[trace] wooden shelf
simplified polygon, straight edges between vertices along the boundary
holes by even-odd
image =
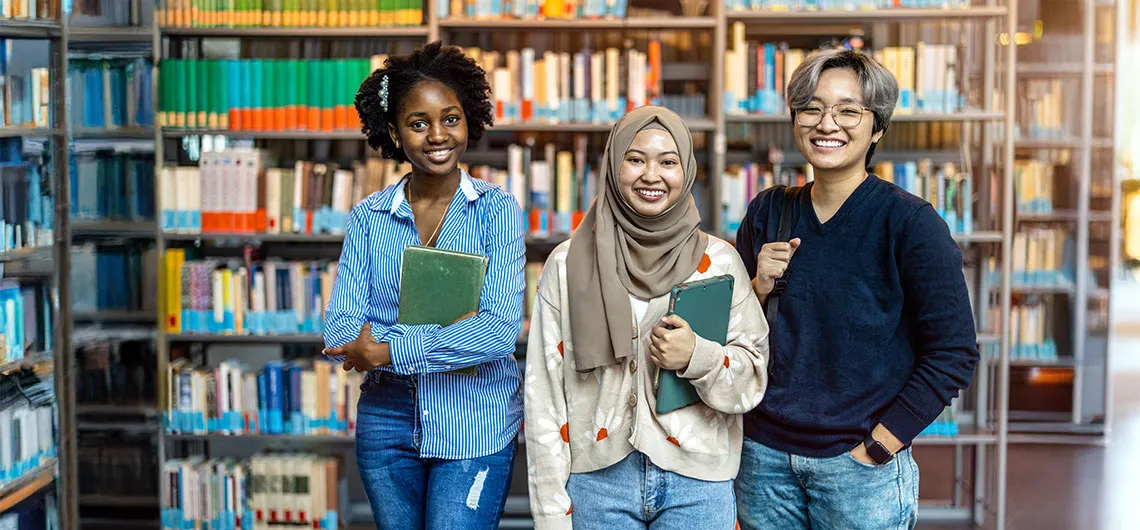
[[[156,232],[156,224],[152,221],[78,221],[71,224],[71,237],[115,237],[133,239],[154,239]]]
[[[1077,149],[1081,148],[1081,139],[1077,137],[1071,137],[1067,138],[1045,139],[1020,139],[1015,141],[1015,148],[1024,149]],[[1110,149],[1114,146],[1111,138],[1092,138],[1091,147],[1095,149]]]
[[[105,310],[100,310],[93,312],[74,312],[72,315],[74,322],[111,323],[154,323],[158,320],[155,311]]]
[[[996,442],[997,437],[995,432],[985,429],[979,429],[971,425],[959,425],[959,434],[956,436],[939,436],[929,435],[919,436],[914,439],[913,445],[948,445],[952,446],[961,445],[987,444]]]
[[[38,259],[51,259],[53,255],[53,248],[50,246],[37,247],[18,249],[0,252],[0,262],[7,262]]]
[[[1054,210],[1056,211],[1045,213],[1017,213],[1017,220],[1020,222],[1054,222],[1077,221],[1080,219],[1079,214],[1076,210]],[[1088,219],[1091,222],[1108,222],[1112,221],[1112,213],[1109,211],[1090,211]]]
[[[25,137],[45,138],[54,135],[58,133],[57,129],[49,128],[23,127],[19,126],[0,126],[0,138]]]
[[[155,132],[153,127],[130,127],[108,128],[99,128],[79,127],[73,129],[71,135],[73,139],[142,139],[153,140]]]
[[[0,38],[5,39],[49,39],[61,36],[61,25],[56,21],[10,19],[0,20]]]
[[[166,339],[171,342],[231,343],[272,344],[290,343],[307,344],[323,344],[323,336],[319,334],[291,334],[269,335],[232,335],[210,334],[169,334]]]
[[[1018,75],[1038,77],[1069,76],[1079,76],[1083,74],[1084,70],[1083,64],[1078,62],[1068,63],[1056,63],[1048,62],[1044,63],[1024,62],[1018,61],[1016,70]],[[1115,69],[1113,63],[1096,63],[1093,67],[1094,74],[1101,75],[1105,75],[1113,73]]]
[[[21,477],[7,484],[0,487],[0,513],[5,512],[17,504],[37,493],[54,483],[56,475],[56,459],[47,459],[47,460]]]
[[[153,41],[153,28],[140,26],[69,26],[67,32],[69,44],[82,43],[104,43],[109,44],[132,43],[149,43]]]
[[[650,30],[669,30],[710,29],[715,27],[716,19],[712,17],[637,17],[618,19],[516,19],[477,20],[456,17],[439,20],[439,26],[446,29],[480,31],[484,30],[505,31],[520,31],[529,30],[552,31],[641,29]]]
[[[728,21],[790,23],[854,22],[864,24],[875,22],[938,21],[953,19],[984,19],[1005,17],[1009,11],[1005,6],[993,7],[951,8],[898,8],[859,10],[767,11],[727,11],[725,16]]]
[[[414,37],[427,38],[429,28],[422,26],[362,27],[322,28],[314,27],[216,28],[190,27],[160,27],[160,36],[232,38],[277,38],[288,39],[324,37],[322,38],[409,38]]]
[[[1001,242],[1003,238],[1001,232],[993,231],[979,231],[968,233],[958,233],[952,234],[955,241],[959,243],[997,243]]]
[[[174,434],[168,433],[164,435],[166,439],[177,441],[204,441],[235,440],[284,441],[296,443],[331,443],[354,444],[355,440],[354,436],[342,435],[306,435],[284,434],[244,434],[236,435],[214,434]]]

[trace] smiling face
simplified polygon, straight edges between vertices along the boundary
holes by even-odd
[[[657,129],[645,129],[638,132],[624,156],[618,174],[618,181],[620,193],[624,201],[632,207],[635,212],[644,217],[651,218],[666,212],[679,198],[684,187],[685,173],[675,140],[668,131]]]
[[[414,170],[425,175],[446,176],[456,171],[460,160],[466,149],[468,132],[466,118],[460,102],[454,91],[442,84],[434,81],[425,81],[415,85],[403,100],[397,114],[394,125],[389,125],[389,132],[403,150]]]
[[[876,142],[883,136],[882,132],[873,133],[874,116],[870,110],[865,108],[864,96],[858,76],[850,68],[831,68],[821,74],[811,101],[797,112],[795,134],[798,147],[815,170],[830,173],[862,169],[871,143]],[[799,123],[815,121],[810,117],[822,113],[822,119],[815,126],[804,126]],[[841,127],[837,121],[846,125],[858,121],[858,125],[851,127]],[[837,116],[832,116],[833,108]]]

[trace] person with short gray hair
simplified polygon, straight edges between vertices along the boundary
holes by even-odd
[[[911,443],[971,381],[978,356],[973,316],[962,270],[962,254],[943,219],[928,202],[868,172],[876,146],[887,131],[900,94],[894,76],[873,58],[856,51],[836,49],[815,52],[794,71],[786,90],[796,144],[813,168],[814,181],[801,187],[765,189],[752,200],[737,236],[737,250],[751,276],[754,292],[765,307],[770,333],[769,383],[763,402],[745,416],[741,467],[735,483],[740,527],[744,530],[829,528],[858,529],[914,528],[917,518],[919,471],[910,451]]]

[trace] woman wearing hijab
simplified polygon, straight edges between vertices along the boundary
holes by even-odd
[[[602,160],[602,182],[594,203],[571,240],[556,247],[544,266],[532,314],[527,357],[525,396],[525,430],[531,505],[536,528],[681,528],[730,530],[736,522],[732,481],[738,471],[742,438],[741,415],[759,404],[767,383],[767,326],[740,259],[731,245],[700,230],[700,217],[691,195],[697,172],[691,135],[681,118],[664,107],[648,106],[629,112],[613,126]],[[666,315],[672,286],[721,275],[733,275],[734,285],[727,347],[697,336],[682,318]],[[664,414],[656,413],[655,378],[659,369],[670,369],[693,384],[702,401]]]

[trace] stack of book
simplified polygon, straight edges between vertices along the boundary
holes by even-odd
[[[49,381],[41,381],[32,376],[16,373],[0,376],[0,488],[27,475],[57,454],[57,444],[55,436],[55,424],[54,385]]]
[[[726,53],[724,112],[731,114],[788,114],[785,90],[796,68],[814,52],[810,50],[790,48],[786,42],[759,43],[745,40],[746,24],[737,21],[732,27],[732,45]],[[956,46],[932,44],[920,41],[915,46],[888,47],[872,51],[873,57],[897,78],[899,86],[899,98],[895,113],[901,115],[920,113],[954,113],[965,107],[964,97],[959,93],[957,77],[959,56]]]
[[[50,351],[52,342],[52,328],[51,324],[52,308],[49,287],[32,283],[21,284],[11,280],[0,280],[0,364],[17,361],[25,358],[26,351]]]
[[[72,123],[77,127],[95,128],[149,127],[154,125],[154,99],[152,75],[152,66],[149,59],[140,58],[129,59],[86,59],[70,58],[68,65],[68,91],[71,108]]]
[[[733,239],[745,215],[749,204],[754,196],[761,191],[778,185],[791,186],[801,186],[813,180],[813,170],[809,163],[799,167],[778,167],[768,164],[749,163],[741,165],[727,166],[722,177],[720,206],[726,233]]]
[[[73,221],[148,221],[155,219],[154,164],[153,153],[124,152],[107,149],[91,150],[78,146],[71,151],[69,176],[71,183],[71,215]]]
[[[72,311],[77,312],[95,312],[103,310],[151,311],[157,308],[154,290],[151,286],[156,285],[156,257],[153,249],[119,248],[99,248],[93,244],[72,247],[72,266],[70,271],[72,282]]]
[[[239,436],[248,434],[352,436],[356,427],[356,404],[359,399],[363,375],[358,372],[345,372],[338,363],[322,359],[268,362],[261,370],[252,370],[236,360],[223,361],[217,368],[192,368],[184,358],[172,363],[170,370],[171,391],[167,422],[168,432],[179,434],[219,434]]]
[[[1017,160],[1015,164],[1014,175],[1016,191],[1017,209],[1018,213],[1031,214],[1049,213],[1053,211],[1054,177],[1054,166],[1050,163],[1039,160]]]
[[[360,123],[354,108],[354,99],[361,81],[383,64],[383,55],[369,58],[351,59],[164,59],[160,65],[158,121],[163,127],[225,129],[240,131],[309,131],[360,130]]]
[[[423,0],[253,0],[221,2],[201,2],[197,0],[159,0],[156,17],[160,24],[167,27],[362,27],[418,25],[422,23]]]
[[[436,5],[437,17],[441,19],[505,20],[520,19],[597,19],[601,18],[612,19],[623,19],[627,17],[628,0],[605,1],[601,0],[506,0],[499,2],[486,2],[475,0],[439,0]]]
[[[662,42],[652,38],[644,49],[610,47],[594,50],[585,48],[577,52],[537,51],[533,47],[501,52],[469,48],[464,51],[487,71],[495,107],[495,123],[611,123],[634,108],[650,104],[665,105],[681,115],[689,117],[702,117],[706,115],[705,96],[701,94],[664,95],[662,79]]]
[[[36,127],[43,128],[50,127],[50,91],[51,85],[48,67],[14,69],[10,68],[10,56],[16,51],[17,41],[0,40],[0,126],[15,127]]]
[[[410,165],[372,158],[343,167],[331,162],[296,161],[291,168],[276,168],[265,152],[260,150],[239,149],[202,153],[198,167],[163,167],[160,203],[163,231],[178,233],[245,233],[344,234],[351,208],[368,196],[399,180],[410,169]]]
[[[953,233],[968,234],[973,232],[973,180],[970,174],[961,172],[956,164],[947,163],[937,167],[928,160],[922,160],[915,162],[896,163],[884,162],[875,164],[873,172],[888,182],[893,182],[909,192],[928,201],[945,221]]]
[[[59,20],[59,14],[57,8],[59,4],[58,0],[7,0],[0,3],[0,19],[46,20],[44,19]]]
[[[323,332],[325,307],[330,297],[337,266],[336,262],[313,261],[309,262],[268,259],[262,261],[242,260],[187,260],[187,249],[165,250],[160,280],[166,291],[166,304],[163,311],[167,333],[225,334],[233,335],[319,334]]]

